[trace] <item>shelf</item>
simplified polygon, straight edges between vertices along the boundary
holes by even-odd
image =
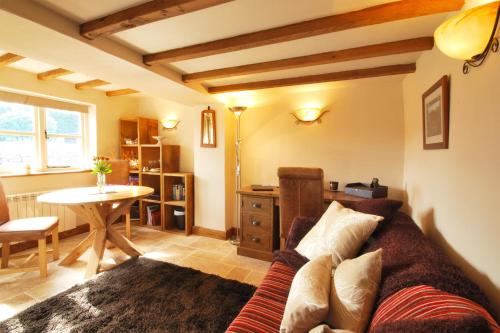
[[[129,170],[129,173],[132,174],[139,174],[139,170]]]
[[[165,205],[174,206],[185,207],[186,203],[186,201],[182,200],[182,201],[180,200],[176,201],[172,200],[174,201],[165,201],[164,203]]]
[[[142,199],[142,201],[150,203],[161,204],[161,201],[160,200],[150,199]]]
[[[142,144],[139,146],[143,147],[150,148],[161,148],[161,145],[157,144]]]
[[[156,175],[160,176],[161,174],[162,173],[154,172],[142,172],[143,175]]]
[[[138,148],[138,145],[136,144],[131,145],[123,144],[120,146],[123,148]]]
[[[189,176],[194,174],[191,172],[170,172],[168,173],[163,173],[163,176],[166,177],[184,177]]]

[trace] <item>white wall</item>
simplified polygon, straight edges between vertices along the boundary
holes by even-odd
[[[408,76],[403,83],[405,118],[405,157],[404,182],[407,193],[407,209],[426,234],[446,252],[488,295],[500,315],[500,250],[500,215],[498,211],[500,200],[500,151],[498,145],[500,141],[500,111],[498,100],[500,89],[498,82],[500,70],[500,57],[493,53],[482,67],[473,70],[467,75],[462,74],[462,62],[450,59],[435,49],[422,55],[417,64],[417,72]],[[422,112],[421,97],[424,92],[441,77],[447,74],[451,75],[450,120],[449,150],[422,150]]]
[[[194,162],[195,184],[195,226],[221,231],[226,231],[226,211],[225,156],[226,152],[225,139],[224,113],[227,112],[222,104],[213,104],[209,106],[216,112],[216,132],[217,148],[206,148],[200,147],[200,136],[201,112],[208,107],[206,105],[202,105],[192,108],[195,115],[195,124],[198,129],[194,131]]]
[[[401,88],[402,76],[396,77],[378,78],[290,88],[271,89],[258,93],[256,105],[248,109],[242,116],[242,162],[243,184],[278,184],[277,167],[288,166],[319,167],[325,171],[325,181],[333,180],[340,181],[342,187],[346,183],[359,181],[370,182],[373,177],[378,177],[381,183],[390,187],[390,197],[402,198],[403,160],[403,104]],[[290,113],[304,106],[315,104],[331,111],[321,117],[322,122],[308,125],[298,124]]]

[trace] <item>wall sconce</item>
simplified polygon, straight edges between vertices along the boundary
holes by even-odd
[[[329,111],[318,108],[302,108],[291,113],[296,119],[296,124],[302,123],[311,124],[315,122],[321,123],[321,119],[320,118]]]
[[[168,119],[170,120],[166,120],[162,121],[162,124],[164,128],[168,130],[172,130],[177,129],[177,125],[181,122],[179,120],[175,119]]]
[[[447,20],[438,27],[434,34],[435,42],[440,51],[452,58],[465,61],[463,67],[463,73],[467,74],[471,66],[478,67],[483,63],[490,51],[497,52],[499,47],[499,40],[495,37],[500,15],[500,2],[498,2],[491,3],[473,8],[463,12]]]

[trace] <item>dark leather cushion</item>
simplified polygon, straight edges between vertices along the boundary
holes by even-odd
[[[384,221],[388,221],[392,219],[394,215],[401,207],[403,203],[400,201],[382,198],[376,199],[369,199],[356,202],[351,205],[352,209],[363,213],[376,215],[384,217]]]

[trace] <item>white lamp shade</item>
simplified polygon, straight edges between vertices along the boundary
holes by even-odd
[[[495,2],[470,9],[448,19],[437,28],[434,34],[435,42],[440,51],[452,58],[463,60],[470,60],[475,56],[481,54],[487,46],[493,29],[500,1]]]

